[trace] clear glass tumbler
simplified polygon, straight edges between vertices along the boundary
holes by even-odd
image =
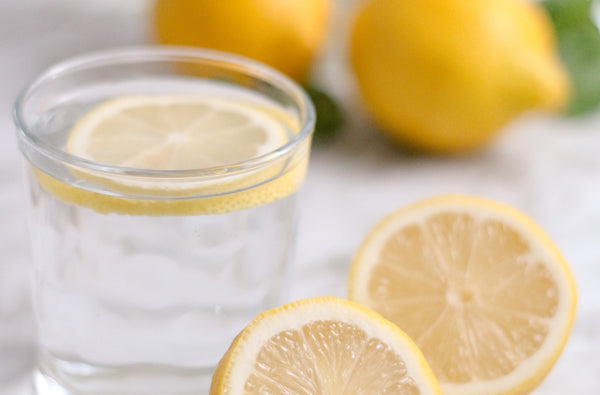
[[[297,217],[296,193],[303,181],[308,161],[315,116],[312,104],[302,89],[288,78],[266,66],[244,58],[213,51],[172,47],[152,47],[105,51],[72,59],[50,68],[25,89],[16,102],[14,113],[20,147],[24,157],[32,257],[34,270],[33,297],[39,337],[39,364],[33,381],[38,394],[199,394],[207,392],[214,367],[235,336],[255,314],[280,303],[294,246]],[[286,139],[274,149],[240,162],[204,168],[162,169],[110,165],[69,153],[66,147],[72,130],[82,117],[104,103],[125,97],[188,97],[196,95],[222,102],[247,103],[286,130]],[[113,138],[114,151],[119,149],[118,137]]]

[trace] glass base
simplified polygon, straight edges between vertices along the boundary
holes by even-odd
[[[214,368],[206,369],[190,369],[167,366],[149,365],[134,365],[125,367],[113,368],[100,367],[87,364],[54,360],[51,366],[46,365],[33,373],[33,384],[36,395],[147,395],[164,394],[175,395],[208,394]]]

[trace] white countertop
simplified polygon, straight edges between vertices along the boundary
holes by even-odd
[[[562,357],[535,395],[600,394],[600,230],[600,113],[577,120],[552,119],[531,115],[509,126],[490,149],[470,157],[440,158],[411,156],[398,151],[377,134],[372,126],[353,110],[342,137],[328,146],[314,146],[309,175],[304,190],[297,259],[290,299],[321,295],[345,296],[345,275],[352,256],[365,234],[383,215],[419,198],[450,192],[466,193],[494,199],[513,205],[535,219],[556,242],[572,266],[579,288],[579,304],[575,328]],[[33,361],[34,333],[28,300],[27,278],[28,258],[20,179],[20,164],[9,110],[19,89],[47,66],[68,56],[95,49],[148,42],[144,16],[139,10],[143,0],[130,3],[128,9],[116,9],[110,0],[94,7],[71,0],[37,1],[0,0],[0,131],[0,284],[0,394],[21,394],[15,383],[24,381]],[[356,108],[352,85],[343,67],[343,57],[334,51],[319,67],[319,78],[349,108]]]

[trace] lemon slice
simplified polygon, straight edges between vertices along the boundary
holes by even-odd
[[[576,291],[574,281],[566,262],[551,241],[531,220],[510,207],[482,199],[462,196],[443,196],[422,201],[387,216],[371,231],[358,250],[349,274],[349,298],[373,309],[395,323],[413,339],[427,358],[446,395],[468,395],[527,394],[541,382],[558,358],[567,341],[573,323],[576,307]]]
[[[69,153],[104,165],[151,170],[191,170],[232,167],[240,163],[269,153],[286,144],[298,126],[285,114],[265,105],[198,95],[174,96],[133,96],[117,98],[99,105],[79,120],[70,133],[65,150]],[[231,175],[207,177],[201,180],[166,180],[159,177],[155,180],[132,176],[110,176],[94,170],[75,172],[78,179],[91,181],[110,189],[114,193],[103,194],[63,183],[38,171],[36,174],[42,186],[61,199],[71,203],[93,208],[97,211],[137,215],[181,215],[222,213],[260,205],[293,193],[303,181],[308,157],[308,146],[297,154],[253,172],[249,171],[236,176]],[[129,195],[144,195],[145,199],[118,197]],[[198,195],[209,196],[204,198],[188,198]]]
[[[293,394],[327,395],[350,394],[384,394],[417,395],[441,394],[438,384],[421,353],[414,344],[401,330],[372,311],[346,300],[329,297],[302,300],[270,310],[259,315],[238,335],[220,362],[214,375],[210,391],[210,395]]]
[[[164,170],[191,170],[230,165],[263,155],[287,143],[286,131],[280,122],[253,107],[231,100],[200,96],[133,96],[119,98],[101,105],[82,118],[71,131],[66,147],[66,152],[103,164],[143,169]]]

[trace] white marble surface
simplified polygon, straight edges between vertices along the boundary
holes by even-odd
[[[450,192],[467,193],[500,200],[526,212],[545,228],[571,263],[578,285],[580,298],[576,324],[566,350],[550,375],[536,391],[534,395],[600,394],[600,224],[600,113],[577,120],[552,119],[531,115],[509,126],[491,148],[474,156],[459,158],[429,158],[406,155],[392,148],[356,111],[353,87],[338,49],[319,68],[319,79],[350,108],[348,126],[339,140],[329,145],[314,147],[309,177],[303,191],[304,204],[300,229],[297,263],[290,299],[327,294],[341,296],[345,294],[345,274],[354,251],[370,227],[385,214],[407,203],[423,197]],[[114,1],[101,2],[101,6],[69,0],[0,0],[0,159],[0,395],[23,395],[16,383],[25,381],[34,356],[34,333],[28,300],[27,278],[28,258],[20,181],[19,158],[9,111],[14,96],[23,85],[46,66],[67,56],[94,49],[147,42],[148,37],[144,16],[139,6],[144,0],[128,3],[128,9],[113,8]]]

